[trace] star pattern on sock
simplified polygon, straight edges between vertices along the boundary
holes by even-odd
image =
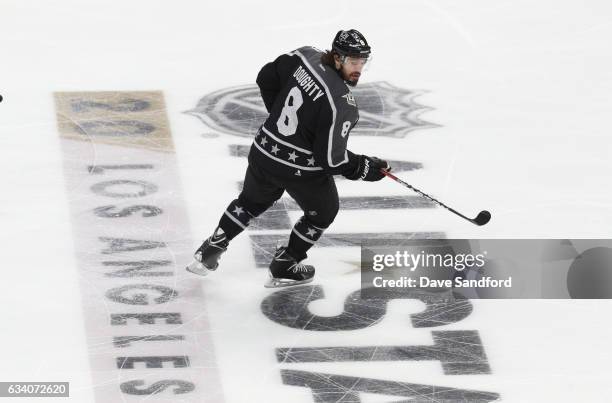
[[[294,162],[295,162],[298,156],[295,152],[296,151],[292,151],[289,155],[288,160]]]
[[[276,144],[274,144],[271,149],[271,153],[272,153],[276,155],[280,149],[279,148]]]
[[[307,235],[311,237],[314,237],[317,233],[317,231],[315,229],[311,228],[309,228],[307,232]]]
[[[307,165],[310,166],[314,166],[315,161],[314,157],[310,157],[312,158],[307,159]]]
[[[236,216],[240,216],[240,214],[244,213],[244,211],[242,207],[236,206],[234,210],[233,211],[234,214],[236,214]]]
[[[266,145],[268,141],[265,136],[263,138],[262,136],[261,142],[260,142],[262,146],[265,146]]]

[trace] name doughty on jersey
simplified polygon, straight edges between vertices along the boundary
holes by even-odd
[[[316,83],[308,73],[302,66],[298,66],[298,67],[294,73],[293,76],[296,80],[298,84],[304,91],[309,96],[313,97],[313,101],[318,101],[316,100],[326,93],[318,87]]]

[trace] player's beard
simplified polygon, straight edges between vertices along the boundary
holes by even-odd
[[[346,81],[352,86],[356,86],[360,77],[360,73],[358,72],[354,72],[349,75]]]

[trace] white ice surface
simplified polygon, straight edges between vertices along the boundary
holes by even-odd
[[[0,151],[0,214],[3,269],[0,284],[0,381],[70,380],[72,400],[85,403],[94,401],[73,240],[52,93],[58,91],[162,90],[165,96],[194,244],[211,231],[224,207],[235,195],[235,182],[242,179],[245,162],[227,155],[227,144],[249,142],[227,136],[203,140],[207,127],[182,112],[193,107],[202,95],[222,88],[252,83],[261,65],[281,53],[309,43],[325,49],[338,28],[356,27],[366,34],[376,57],[363,82],[385,80],[403,88],[428,90],[418,101],[435,109],[422,116],[442,127],[414,132],[404,139],[351,138],[351,148],[388,158],[421,161],[426,168],[402,177],[471,216],[485,207],[493,213],[493,220],[483,228],[472,226],[440,209],[409,212],[389,210],[360,215],[358,211],[341,212],[332,231],[444,231],[448,237],[501,238],[610,238],[612,223],[610,112],[612,108],[612,5],[605,1],[414,1],[271,2],[55,1],[0,1]],[[302,365],[302,369],[495,391],[507,402],[609,402],[612,327],[609,321],[609,301],[476,301],[473,315],[444,329],[478,329],[493,373],[486,376],[444,376],[435,362]],[[247,236],[236,240],[223,262],[229,269],[202,280],[226,402],[312,401],[307,389],[282,385],[273,349],[286,346],[397,344],[430,344],[429,331],[406,328],[405,316],[416,308],[407,302],[397,303],[379,326],[352,334],[312,334],[283,328],[265,319],[258,307],[267,292],[261,287],[265,274],[253,268]],[[317,308],[331,316],[349,291],[358,288],[358,276],[345,277],[341,273],[321,271],[316,283],[324,285],[329,301]],[[400,194],[403,190],[390,182],[371,184],[340,184],[342,195]],[[315,248],[311,256],[314,263],[334,258]]]

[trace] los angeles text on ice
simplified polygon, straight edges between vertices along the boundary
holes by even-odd
[[[189,238],[189,224],[185,212],[173,145],[165,112],[165,103],[161,92],[153,91],[131,92],[97,92],[56,93],[58,124],[62,142],[67,189],[70,201],[82,300],[93,379],[97,401],[123,401],[130,396],[151,396],[210,394],[216,390],[216,370],[213,364],[204,362],[196,342],[208,337],[207,322],[200,308],[205,305],[197,280],[178,278],[183,273],[174,269],[175,262],[181,258],[184,240]],[[207,386],[200,385],[205,378]]]

